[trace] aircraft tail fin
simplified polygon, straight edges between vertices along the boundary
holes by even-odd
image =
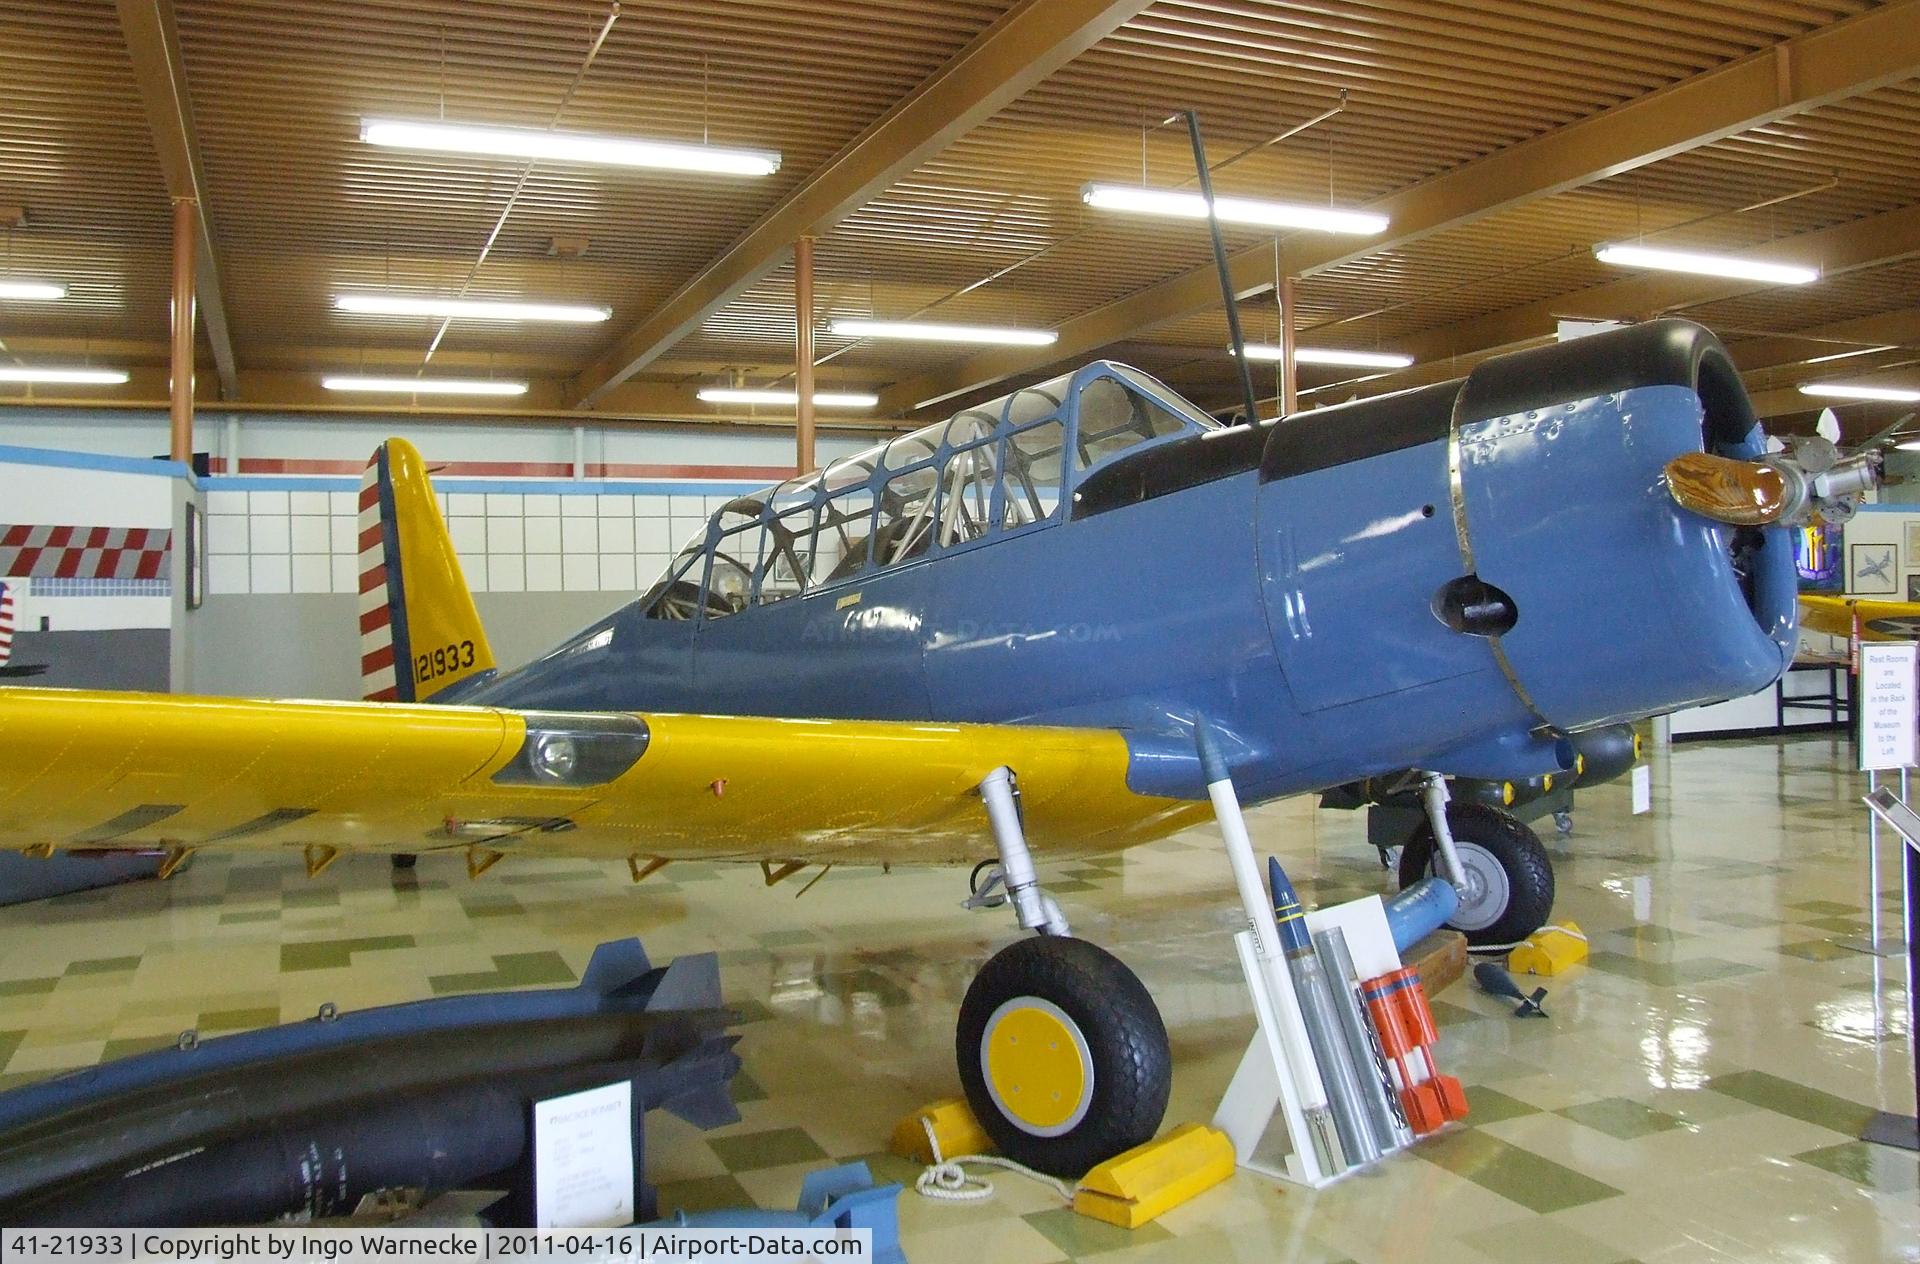
[[[496,664],[421,456],[409,442],[395,438],[376,449],[364,472],[359,499],[359,617],[363,687],[367,700],[425,702],[460,681],[492,669]]]

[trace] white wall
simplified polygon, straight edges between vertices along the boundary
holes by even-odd
[[[175,686],[207,693],[351,698],[358,693],[356,512],[361,439],[329,433],[330,443],[283,449],[307,461],[350,450],[352,475],[218,475],[195,481],[205,514],[206,607],[194,614],[173,610],[168,581],[149,581],[139,596],[85,584],[86,596],[53,595],[74,581],[15,581],[21,628],[34,629],[45,616],[54,631],[177,627],[182,664]],[[762,482],[711,478],[601,479],[437,478],[443,514],[501,663],[515,666],[650,587],[676,552],[722,504]],[[0,444],[0,524],[169,528],[180,467],[128,455],[38,450]],[[539,435],[517,435],[496,451],[522,462],[540,457]],[[255,437],[314,440],[298,421],[255,427]],[[735,455],[756,456],[767,449],[738,447],[752,435],[726,435]],[[110,418],[101,435],[123,439],[135,432]],[[452,445],[467,463],[486,455]]]
[[[706,518],[744,488],[711,481],[658,484],[615,481],[544,482],[440,479],[441,511],[473,592],[642,592],[662,574],[674,553],[704,528]],[[202,480],[207,514],[208,590],[211,595],[357,593],[356,493],[336,479],[216,477]]]
[[[1904,601],[1908,599],[1909,576],[1920,579],[1920,549],[1908,549],[1908,527],[1920,522],[1920,507],[1874,505],[1865,507],[1844,527],[1842,572],[1846,579],[1847,595],[1880,600]],[[1856,546],[1877,554],[1889,547],[1893,550],[1894,563],[1891,571],[1895,592],[1889,593],[1875,582],[1856,574]]]
[[[174,467],[157,463],[152,472],[45,463],[30,453],[0,451],[0,528],[12,525],[170,529]],[[37,630],[44,619],[52,631],[83,631],[170,627],[170,588],[163,579],[143,581],[33,579],[1,574],[15,590],[17,627]]]

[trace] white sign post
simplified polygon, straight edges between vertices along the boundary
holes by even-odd
[[[584,1228],[625,1226],[634,1220],[634,1159],[631,1082],[624,1080],[606,1086],[536,1103],[533,1112],[535,1220],[539,1228]]]
[[[1899,770],[1902,800],[1909,796],[1909,769],[1920,756],[1920,707],[1916,701],[1916,663],[1920,663],[1920,646],[1913,643],[1862,643],[1859,648],[1858,715],[1860,767],[1869,774],[1869,790],[1878,788],[1878,772]],[[1878,955],[1893,955],[1898,943],[1882,944],[1880,921],[1879,817],[1869,815],[1869,933],[1864,949]]]
[[[1860,714],[1860,768],[1866,771],[1884,771],[1908,768],[1916,762],[1916,742],[1920,732],[1916,727],[1916,657],[1920,645],[1909,643],[1874,643],[1861,645],[1859,698]]]

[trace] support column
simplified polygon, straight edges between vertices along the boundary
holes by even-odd
[[[796,473],[803,475],[817,467],[813,395],[815,354],[813,320],[814,315],[813,238],[804,235],[796,241],[794,249],[794,292],[796,312]]]
[[[1296,357],[1296,333],[1295,277],[1283,275],[1277,287],[1280,307],[1281,341],[1282,354],[1280,365],[1280,412],[1283,417],[1292,415],[1298,408],[1298,389]]]
[[[193,444],[195,292],[196,251],[199,231],[197,202],[189,198],[178,198],[173,203],[173,241],[170,422],[169,456],[174,461],[191,462]]]

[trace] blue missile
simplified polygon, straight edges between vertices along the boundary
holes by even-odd
[[[1282,950],[1290,959],[1313,951],[1305,920],[1305,914],[1300,904],[1296,891],[1277,858],[1268,857],[1268,878]]]

